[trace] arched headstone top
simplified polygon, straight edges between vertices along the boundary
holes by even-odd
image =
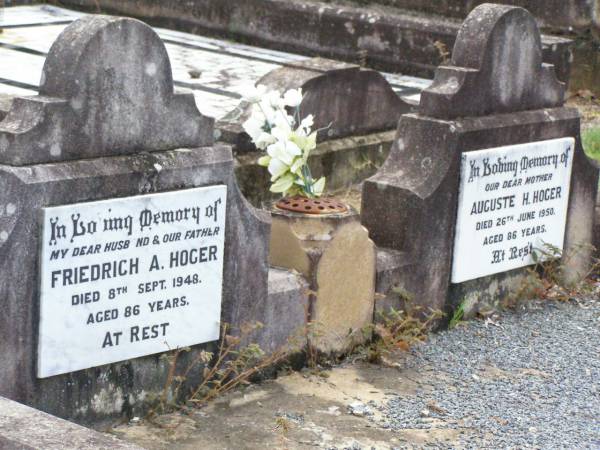
[[[152,28],[135,19],[95,15],[82,18],[68,26],[52,45],[44,66],[38,96],[16,98],[4,121],[0,123],[0,163],[19,165],[118,155],[211,145],[213,141],[213,119],[205,117],[198,111],[192,94],[175,93],[170,62],[164,44]]]
[[[422,93],[420,114],[447,119],[469,116],[477,116],[563,106],[566,86],[556,78],[553,66],[542,63],[542,49],[540,32],[533,16],[524,8],[492,4],[483,4],[473,10],[460,28],[452,54],[451,65],[439,67],[432,85]]]
[[[145,91],[150,91],[164,98],[173,93],[173,82],[170,62],[165,47],[157,34],[148,26],[137,20],[128,18],[92,15],[76,21],[66,28],[52,45],[45,63],[40,83],[40,95],[64,98],[89,97],[95,94],[102,94],[108,83],[120,83],[129,95],[143,96]]]

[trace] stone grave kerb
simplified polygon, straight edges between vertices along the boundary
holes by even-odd
[[[514,287],[524,270],[516,270],[452,286],[450,280],[456,227],[461,155],[465,152],[572,136],[576,140],[565,241],[565,251],[591,243],[594,204],[598,177],[597,169],[584,154],[580,136],[580,119],[578,111],[564,106],[565,85],[556,79],[553,67],[542,63],[539,31],[533,17],[523,8],[489,4],[483,4],[473,10],[460,29],[450,65],[439,67],[432,85],[423,92],[418,113],[404,115],[399,121],[395,140],[390,155],[378,173],[363,184],[362,221],[379,247],[404,252],[412,267],[395,275],[395,281],[420,304],[445,311],[464,296],[473,295],[494,301]],[[565,272],[571,281],[587,273],[590,260],[589,251],[579,251],[577,257],[571,258]]]
[[[144,414],[145,407],[163,388],[169,368],[167,359],[155,354],[45,378],[37,378],[36,361],[38,337],[40,282],[41,211],[48,207],[219,185],[227,187],[225,242],[223,269],[221,321],[236,327],[257,321],[266,323],[269,316],[268,292],[270,217],[250,205],[239,191],[235,178],[233,157],[230,146],[213,145],[213,119],[204,116],[198,111],[192,95],[174,92],[170,63],[163,43],[150,27],[137,20],[93,15],[74,22],[59,36],[47,58],[39,96],[14,97],[10,112],[0,124],[0,300],[4,312],[0,317],[0,395],[77,422],[90,423],[118,417]],[[213,348],[209,342],[181,355],[188,360],[196,359],[200,351]],[[199,376],[195,370],[187,381],[191,383]],[[74,340],[86,338],[73,335]]]
[[[51,47],[42,71],[38,96],[15,98],[11,109],[0,127],[0,164],[21,165],[76,159],[166,150],[179,147],[199,147],[213,144],[213,119],[203,116],[196,107],[192,93],[174,93],[171,66],[164,44],[152,29],[138,20],[98,15],[85,17],[74,22],[65,29]]]

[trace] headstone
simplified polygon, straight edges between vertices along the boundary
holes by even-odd
[[[424,306],[447,310],[461,301],[494,302],[518,286],[524,275],[522,267],[533,264],[532,250],[549,243],[577,256],[564,259],[566,277],[572,282],[588,272],[590,252],[585,248],[591,241],[598,172],[583,153],[580,134],[580,120],[578,111],[564,106],[565,86],[555,78],[552,67],[542,63],[540,37],[534,18],[523,8],[486,4],[476,8],[461,27],[449,66],[438,68],[433,84],[423,92],[419,112],[403,116],[398,125],[396,139],[390,155],[381,170],[364,184],[362,218],[376,244],[389,251],[404,252],[411,266],[395,272],[395,284],[386,277],[386,289],[398,284]]]
[[[304,97],[300,106],[301,118],[313,113],[315,120],[314,129],[323,129],[319,136],[319,141],[361,135],[393,129],[399,117],[413,109],[396,94],[389,83],[379,72],[351,64],[319,58],[314,58],[288,64],[284,67],[272,71],[260,79],[256,84],[265,86],[270,90],[286,91],[290,89],[302,88]],[[221,135],[220,139],[232,144],[237,152],[255,149],[241,125],[250,115],[249,105],[242,101],[240,105],[217,123],[217,127]]]
[[[462,157],[453,261],[452,282],[457,283],[530,265],[534,262],[534,252],[547,246],[562,249],[564,242],[572,165],[575,142],[573,138],[557,139],[469,152]]]
[[[0,394],[64,418],[82,422],[143,413],[143,407],[163,389],[169,367],[161,353],[178,347],[193,346],[183,357],[192,359],[219,337],[219,323],[227,322],[234,327],[270,318],[268,248],[270,225],[268,215],[252,208],[240,194],[235,180],[231,148],[212,144],[213,120],[200,115],[191,95],[174,93],[170,65],[162,42],[148,26],[136,20],[93,15],[73,23],[60,35],[46,59],[40,96],[13,99],[12,106],[0,128],[0,298],[4,307],[0,322]],[[257,340],[283,339],[280,332],[267,327]]]
[[[130,35],[123,30],[132,19],[116,19],[105,16],[88,16],[68,26],[51,48],[44,64],[38,96],[15,98],[0,132],[0,164],[21,165],[93,157],[130,154],[142,151],[166,150],[181,147],[207,146],[213,143],[212,127],[213,119],[201,115],[198,111],[192,94],[174,93],[171,67],[164,45],[150,27],[139,27]]]

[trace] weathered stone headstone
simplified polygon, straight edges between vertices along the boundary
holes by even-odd
[[[583,248],[591,242],[598,173],[583,152],[580,135],[580,119],[577,110],[564,107],[565,86],[555,78],[552,67],[542,63],[540,36],[533,17],[523,8],[485,4],[475,9],[461,27],[449,66],[438,68],[433,84],[423,92],[418,114],[407,114],[400,119],[392,152],[382,169],[364,184],[362,218],[377,246],[405,255],[392,278],[388,269],[383,287],[389,290],[395,283],[412,294],[421,305],[442,309],[461,301],[492,302],[518,286],[523,274],[521,267],[533,264],[532,250],[550,242],[573,256],[564,260],[567,278],[573,281],[587,272],[590,252]]]
[[[273,70],[258,81],[257,85],[264,85],[270,90],[286,91],[290,89],[302,88],[304,97],[300,106],[301,118],[313,113],[315,120],[314,129],[323,129],[319,136],[319,141],[350,136],[356,136],[393,129],[400,115],[409,112],[412,108],[395,93],[389,83],[379,72],[351,64],[319,58],[314,58],[288,64],[282,68]],[[252,150],[254,147],[241,125],[250,114],[249,104],[242,102],[239,106],[218,122],[217,127],[223,140],[234,145],[236,151]]]
[[[128,22],[103,16],[91,16],[71,24],[52,47],[45,62],[40,84],[39,96],[14,99],[0,136],[0,163],[19,165],[150,151],[209,145],[213,144],[212,127],[213,119],[201,115],[198,111],[192,94],[174,94],[170,63],[165,48],[150,27],[141,27],[129,35],[124,28]]]
[[[137,412],[163,388],[168,364],[159,354],[170,349],[218,339],[220,321],[236,325],[269,319],[268,261],[269,217],[251,207],[237,190],[230,147],[212,144],[213,120],[200,115],[191,95],[174,93],[170,67],[163,43],[149,27],[133,19],[96,16],[82,19],[69,26],[54,44],[45,63],[40,96],[13,99],[10,111],[0,125],[0,298],[4,307],[0,322],[0,394],[65,418],[83,422]],[[298,287],[289,279],[273,298],[280,301],[298,301]],[[272,346],[286,337],[280,331],[267,328],[257,339]],[[193,358],[202,347],[193,347],[186,357]]]

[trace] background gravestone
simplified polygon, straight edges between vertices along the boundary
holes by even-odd
[[[81,422],[90,422],[123,414],[139,414],[144,402],[153,400],[164,385],[168,366],[158,354],[42,379],[36,377],[36,356],[39,313],[39,281],[40,213],[42,208],[206,186],[223,185],[227,186],[227,201],[222,305],[222,320],[238,326],[247,321],[266,321],[272,314],[268,302],[268,248],[270,224],[267,216],[249,206],[238,190],[234,175],[231,148],[212,144],[213,120],[200,115],[191,95],[174,93],[170,65],[162,42],[147,25],[132,19],[94,16],[82,19],[69,26],[54,44],[45,63],[39,96],[14,99],[11,110],[0,126],[0,296],[3,308],[0,324],[0,394],[59,416]],[[298,300],[289,285],[278,287],[279,300]],[[272,344],[274,339],[268,327],[261,334],[262,340]],[[194,347],[186,357],[193,358],[203,347]],[[75,341],[86,336],[71,336]]]
[[[384,289],[391,289],[395,283],[415,297],[420,304],[434,308],[445,309],[462,300],[494,302],[518,286],[524,271],[518,269],[453,285],[450,280],[456,228],[461,160],[462,153],[505,146],[569,137],[576,139],[565,236],[565,253],[591,242],[598,172],[585,155],[581,146],[579,113],[574,109],[564,107],[565,86],[555,78],[552,67],[542,63],[540,36],[533,17],[523,8],[486,4],[475,9],[461,27],[449,66],[439,67],[433,84],[423,92],[418,114],[406,114],[400,120],[391,153],[381,170],[364,184],[363,193],[362,221],[378,246],[405,255],[402,259],[410,263],[408,270],[400,265],[392,278],[387,272]],[[586,249],[568,261],[567,276],[571,281],[587,273],[590,254]]]
[[[399,117],[413,108],[402,100],[394,91],[389,83],[379,72],[351,64],[320,58],[312,58],[288,64],[284,67],[273,70],[260,79],[255,85],[265,85],[269,91],[276,90],[283,93],[290,89],[303,88],[303,99],[300,105],[300,117],[305,117],[310,114],[314,115],[314,130],[323,129],[319,134],[319,141],[355,136],[393,129]],[[237,108],[229,113],[216,124],[221,135],[220,139],[233,145],[237,153],[256,149],[241,126],[250,115],[251,107],[243,100]]]

